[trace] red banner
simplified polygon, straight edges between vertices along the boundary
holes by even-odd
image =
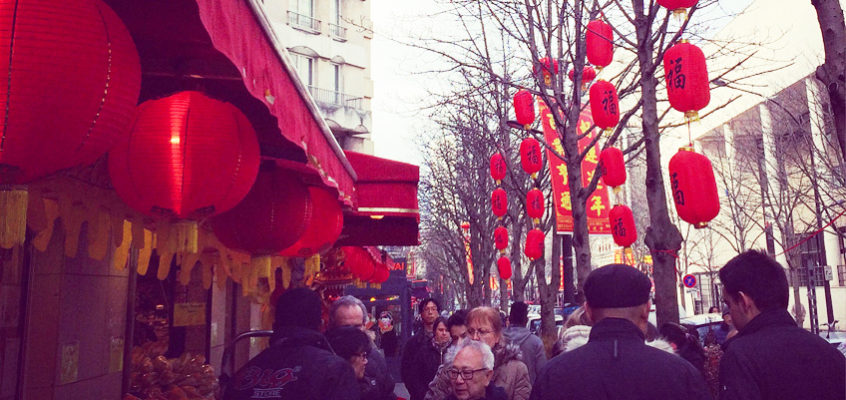
[[[557,216],[556,233],[573,232],[573,225],[572,208],[568,182],[568,171],[565,163],[548,148],[548,156],[553,192],[553,198]],[[610,204],[607,188],[600,180],[595,191],[588,198],[586,204],[588,228],[590,234],[611,234],[609,218]],[[564,150],[556,129],[554,120],[550,110],[539,96],[537,102],[545,140],[556,153],[563,155]],[[582,162],[582,183],[585,187],[592,178],[598,163],[598,157],[600,149],[598,142],[590,150]],[[589,109],[585,108],[580,114],[577,131],[580,136],[588,131],[593,124]],[[595,128],[579,141],[579,150],[583,151],[597,135],[601,133],[600,129]]]

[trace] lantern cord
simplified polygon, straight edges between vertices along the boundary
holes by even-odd
[[[687,127],[689,143],[689,147],[693,148],[691,129],[691,123],[690,119],[687,119]]]
[[[803,244],[816,236],[824,231],[828,227],[832,225],[838,218],[845,214],[846,214],[846,210],[843,210],[838,214],[831,220],[821,228],[816,231],[797,243],[790,247],[775,255],[778,256],[785,254]]]

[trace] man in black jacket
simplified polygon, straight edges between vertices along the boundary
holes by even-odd
[[[321,321],[321,300],[315,292],[305,288],[287,290],[278,300],[271,346],[250,361],[236,373],[224,396],[226,400],[264,399],[355,400],[359,399],[359,390],[353,369],[349,363],[334,354],[324,336],[317,331]]]
[[[583,400],[636,399],[640,400],[665,399],[710,400],[711,396],[701,374],[689,363],[680,357],[646,345],[644,341],[649,311],[649,296],[651,283],[648,277],[631,266],[619,264],[610,264],[592,271],[584,283],[584,291],[586,298],[585,311],[593,324],[587,344],[551,359],[541,371],[534,384],[530,400],[560,399]]]
[[[416,363],[418,353],[427,346],[431,346],[431,341],[433,337],[433,325],[440,312],[440,305],[433,298],[428,298],[421,301],[418,305],[418,309],[421,319],[422,325],[405,344],[401,360],[400,371],[403,382],[410,395],[410,400],[422,400],[427,392],[429,383],[421,372],[422,366]]]
[[[730,260],[719,272],[720,279],[724,287],[725,297],[738,333],[728,345],[720,363],[720,400],[747,399],[790,399],[841,400],[846,399],[846,362],[843,355],[823,339],[797,326],[787,311],[789,294],[789,288],[784,270],[779,263],[760,251],[747,251]]]

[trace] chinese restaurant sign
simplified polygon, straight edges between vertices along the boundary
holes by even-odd
[[[568,171],[565,163],[548,148],[548,157],[553,190],[553,198],[556,211],[557,233],[573,232],[573,223],[571,199],[568,182]],[[609,218],[610,204],[607,188],[600,180],[596,189],[587,199],[586,208],[589,234],[611,234]],[[550,110],[539,96],[537,100],[545,140],[555,152],[563,156],[564,150],[556,129],[554,120]],[[583,151],[601,131],[597,128],[591,129],[593,122],[589,109],[585,108],[580,114],[577,130],[579,136],[590,130],[589,134],[579,140],[579,150]],[[598,163],[599,146],[598,141],[588,152],[581,164],[582,174],[582,183],[585,187],[593,177]]]

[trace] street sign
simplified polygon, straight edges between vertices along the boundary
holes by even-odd
[[[833,280],[833,274],[832,267],[828,265],[825,265],[824,268],[824,277],[826,281],[830,281]]]
[[[693,288],[696,286],[697,280],[695,276],[690,274],[683,276],[683,283],[685,287],[689,288]]]

